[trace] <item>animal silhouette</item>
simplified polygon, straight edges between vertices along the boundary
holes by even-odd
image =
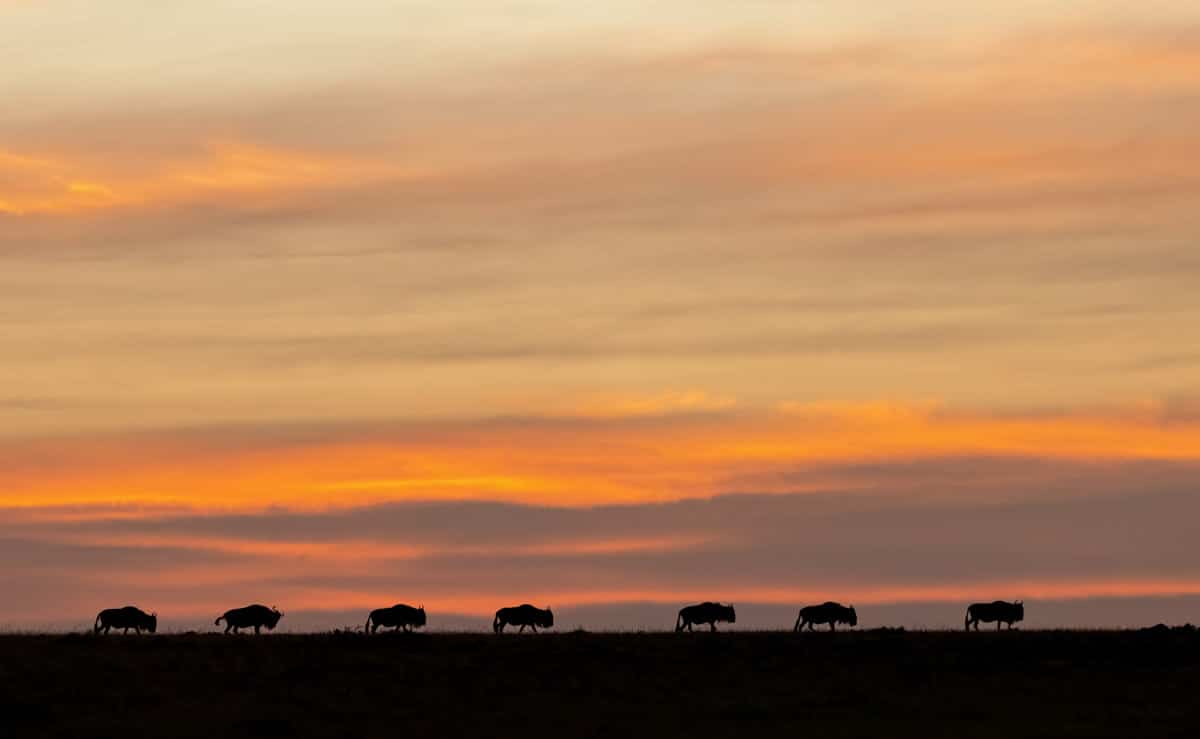
[[[406,632],[411,631],[413,627],[422,627],[426,625],[426,613],[423,607],[415,608],[405,604],[397,604],[390,607],[372,610],[367,618],[364,630],[374,634],[379,627],[392,627],[394,631],[403,628]]]
[[[553,627],[554,623],[553,615],[550,608],[540,609],[528,604],[523,604],[518,606],[501,608],[496,612],[493,624],[494,633],[501,633],[506,625],[520,626],[519,633],[524,631],[527,626],[536,633],[537,627],[548,628]]]
[[[155,634],[157,625],[157,613],[148,614],[133,606],[124,606],[126,607],[102,610],[97,616],[94,625],[94,632],[99,634],[102,630],[106,634],[113,628],[122,629],[125,634],[131,627],[139,634],[144,630]]]
[[[1022,600],[1011,603],[997,600],[990,603],[975,603],[968,606],[965,619],[965,629],[969,631],[973,625],[975,630],[979,631],[979,622],[995,622],[997,631],[999,631],[1002,623],[1006,623],[1009,629],[1013,629],[1013,623],[1024,620],[1024,609]]]
[[[733,606],[710,602],[704,602],[699,604],[684,607],[679,611],[675,631],[680,632],[686,627],[689,632],[693,631],[693,625],[703,624],[707,623],[710,627],[710,631],[716,631],[716,622],[736,623],[736,614]]]
[[[801,608],[793,629],[794,632],[799,632],[807,625],[810,631],[814,630],[815,624],[828,624],[831,631],[835,631],[837,623],[845,624],[851,627],[857,626],[858,621],[856,612],[853,606],[848,607],[831,601],[821,604]]]
[[[283,613],[274,608],[270,608],[257,604],[230,610],[215,620],[214,624],[219,625],[223,619],[226,624],[225,633],[233,632],[238,634],[241,628],[254,628],[255,634],[260,634],[260,627],[265,627],[269,630],[273,630],[283,615]]]

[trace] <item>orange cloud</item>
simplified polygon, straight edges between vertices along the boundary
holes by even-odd
[[[753,475],[759,492],[792,492],[844,485],[821,468],[830,464],[982,456],[1086,460],[1200,460],[1200,423],[1189,420],[1164,422],[1153,407],[1108,413],[1008,416],[946,411],[930,405],[886,404],[785,404],[778,412],[724,417],[692,416],[623,420],[623,416],[590,420],[495,424],[474,428],[430,427],[428,433],[355,437],[300,444],[256,444],[242,449],[235,442],[219,448],[178,440],[106,440],[10,445],[10,460],[24,455],[59,459],[54,467],[12,465],[0,471],[0,506],[17,507],[89,503],[193,506],[203,508],[257,509],[276,504],[309,508],[394,500],[494,500],[566,506],[665,501],[725,493],[729,481]],[[795,473],[806,468],[814,471],[807,483]],[[771,482],[771,471],[791,473]]]
[[[266,558],[313,561],[323,567],[423,559],[442,555],[494,557],[543,555],[547,556],[598,555],[683,551],[715,542],[716,537],[708,536],[661,535],[650,537],[633,537],[547,541],[528,544],[507,543],[502,546],[444,545],[414,546],[385,541],[342,539],[335,541],[269,541],[231,537],[203,537],[180,535],[163,536],[139,534],[90,536],[78,535],[57,539],[65,543],[93,546],[152,549],[162,547]]]
[[[203,201],[220,196],[267,195],[362,183],[385,174],[380,166],[346,158],[341,158],[234,141],[221,141],[205,145],[191,156],[161,161],[111,163],[87,156],[78,161],[64,157],[34,156],[0,151],[0,212],[15,215],[62,215],[115,208],[151,207]],[[387,174],[396,177],[399,173],[392,167]]]

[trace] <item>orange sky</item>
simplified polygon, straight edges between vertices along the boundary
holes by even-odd
[[[558,2],[397,4],[375,0],[179,4],[0,2],[0,376],[0,540],[13,547],[0,579],[26,608],[7,617],[15,624],[137,596],[190,612],[209,609],[228,592],[322,608],[410,598],[478,613],[499,594],[488,583],[567,603],[700,598],[710,587],[738,598],[782,603],[839,587],[768,522],[684,526],[693,506],[770,508],[804,530],[812,500],[842,500],[835,522],[856,559],[840,588],[861,601],[959,599],[991,587],[1042,597],[1193,594],[1200,563],[1171,533],[1200,455],[1200,353],[1190,339],[1200,314],[1200,176],[1200,12],[1194,2],[963,3],[889,0],[865,6],[618,0],[593,9]],[[933,506],[948,523],[964,504],[995,568],[977,590],[966,571],[931,567],[968,542],[904,531],[882,552],[859,526],[870,499],[901,516]],[[988,519],[995,506],[1081,506],[1052,537],[1032,512],[1011,524]],[[419,543],[341,532],[338,516],[374,513]],[[507,536],[480,544],[436,516],[415,530],[391,508],[466,516],[477,540],[493,525]],[[1100,516],[1078,531],[1069,522],[1119,499],[1148,517],[1135,532]],[[339,584],[287,563],[325,561],[381,579]],[[271,538],[277,515],[317,516],[305,535]],[[541,516],[584,515],[568,534],[539,530]],[[506,551],[522,563],[486,579],[476,573]],[[699,558],[734,552],[744,581]],[[82,558],[101,585],[83,585],[70,564]],[[572,582],[577,566],[598,582]]]
[[[493,500],[527,504],[562,506],[658,502],[721,494],[739,476],[761,476],[757,492],[792,493],[848,484],[822,468],[837,464],[982,456],[1074,460],[1196,461],[1200,456],[1200,421],[1168,422],[1161,408],[1147,407],[1104,413],[993,416],[945,412],[933,407],[878,403],[857,405],[785,404],[771,414],[741,415],[730,412],[672,415],[584,416],[483,424],[442,424],[390,434],[386,429],[344,429],[298,443],[270,439],[245,445],[149,434],[105,439],[46,440],[6,446],[13,468],[0,470],[6,483],[0,506],[33,508],[114,503],[256,510],[278,505],[310,508],[411,500]],[[774,472],[809,467],[809,481],[766,479]],[[56,460],[52,466],[21,463],[28,457]]]

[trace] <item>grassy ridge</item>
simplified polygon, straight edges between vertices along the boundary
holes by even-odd
[[[796,735],[811,737],[1195,736],[1200,726],[1200,635],[1188,633],[1014,631],[1010,633],[699,633],[486,635],[476,634],[350,634],[243,636],[204,635],[101,637],[88,635],[0,637],[0,736],[212,737],[217,736],[675,736]]]

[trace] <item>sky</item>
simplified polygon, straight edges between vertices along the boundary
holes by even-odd
[[[0,0],[0,587],[0,628],[88,625],[99,608],[136,603],[170,624],[197,623],[250,601],[277,605],[315,628],[391,602],[421,603],[445,624],[485,623],[497,607],[528,601],[566,611],[588,628],[644,627],[699,599],[741,603],[761,626],[813,601],[855,603],[865,625],[954,625],[967,601],[1025,598],[1032,624],[1130,624],[1188,615],[1200,595],[1200,551],[1193,544],[1200,499],[1200,210],[1200,6],[1191,0],[779,2],[775,0],[633,2],[301,0]]]

